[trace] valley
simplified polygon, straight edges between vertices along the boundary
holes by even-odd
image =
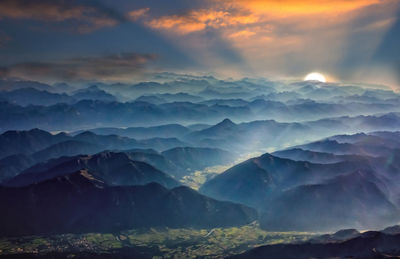
[[[255,224],[245,226],[228,228],[198,229],[165,229],[135,230],[127,230],[117,233],[109,233],[67,234],[51,236],[34,236],[21,238],[5,239],[0,239],[0,259],[7,255],[36,254],[43,256],[56,252],[68,255],[81,254],[85,252],[97,254],[109,254],[118,253],[118,250],[127,249],[131,249],[145,258],[219,258],[223,256],[237,254],[257,246],[264,244],[274,244],[298,242],[304,241],[315,235],[311,233],[283,232],[268,232],[261,229]]]

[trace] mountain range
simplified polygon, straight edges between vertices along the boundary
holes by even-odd
[[[24,186],[40,182],[62,175],[72,172],[85,169],[90,170],[92,175],[101,179],[110,186],[114,185],[118,186],[131,185],[141,185],[153,182],[156,182],[168,188],[176,187],[180,184],[166,173],[162,172],[150,165],[143,162],[135,161],[131,160],[126,153],[103,152],[95,155],[87,155],[71,157],[63,157],[51,160],[47,162],[38,164],[25,170],[15,177],[2,183],[7,186]]]
[[[328,231],[340,228],[356,227],[366,229],[396,223],[399,219],[399,193],[398,188],[400,167],[398,161],[398,142],[390,140],[399,134],[396,132],[377,133],[333,136],[326,139],[297,147],[250,159],[231,168],[211,179],[201,186],[200,192],[218,199],[238,202],[252,206],[259,210],[261,214],[260,223],[262,228],[275,231]]]
[[[210,76],[180,75],[169,73],[159,73],[142,82],[110,83],[106,82],[44,83],[14,79],[0,79],[0,205],[3,209],[0,218],[0,236],[5,240],[12,236],[40,235],[79,233],[118,233],[125,230],[154,232],[151,228],[178,228],[184,231],[205,231],[200,240],[214,240],[213,234],[223,235],[222,250],[232,232],[218,228],[235,227],[254,228],[250,243],[242,243],[246,236],[238,235],[237,251],[243,251],[252,245],[263,245],[242,254],[236,258],[362,258],[387,258],[399,256],[399,227],[395,226],[381,231],[362,231],[380,229],[400,222],[400,94],[382,86],[301,81],[274,81],[260,78],[220,79]],[[344,229],[333,234],[313,235],[307,242],[264,246],[270,235],[280,237],[281,233],[295,231],[319,233],[333,232]],[[181,245],[210,254],[208,249],[184,240]]]
[[[206,167],[229,164],[235,161],[237,155],[231,153],[217,148],[188,147],[188,144],[173,138],[158,138],[138,140],[126,137],[122,137],[115,135],[98,135],[88,131],[83,132],[73,136],[64,133],[52,134],[38,129],[34,129],[29,131],[10,131],[6,132],[0,136],[0,142],[1,154],[5,156],[0,158],[0,182],[13,177],[37,163],[42,163],[52,159],[69,156],[72,157],[83,154],[92,155],[103,151],[110,150],[127,154],[132,160],[144,162],[160,170],[165,172],[179,180],[183,177],[197,170],[202,170]],[[161,153],[155,150],[163,150]]]
[[[79,171],[55,177],[45,181],[18,188],[0,187],[0,204],[8,209],[3,213],[0,223],[0,236],[12,236],[59,233],[113,232],[129,228],[164,227],[184,227],[207,228],[246,224],[256,219],[257,213],[251,208],[241,205],[218,201],[206,197],[187,187],[177,187],[170,190],[156,183],[150,183],[146,185],[126,186],[110,186],[101,178],[87,170],[79,170]]]
[[[94,83],[84,86],[71,86],[64,84],[47,85],[42,83],[28,81],[4,80],[0,81],[0,110],[7,110],[7,113],[0,113],[0,120],[5,127],[0,130],[5,131],[10,129],[23,130],[39,127],[46,130],[76,131],[89,128],[110,127],[157,126],[163,124],[179,124],[183,125],[199,123],[214,124],[227,118],[239,123],[257,120],[273,120],[277,122],[310,122],[333,118],[339,118],[345,125],[337,124],[337,127],[342,129],[342,133],[351,133],[343,130],[346,125],[356,128],[355,122],[369,118],[355,118],[359,116],[377,116],[381,113],[399,112],[398,105],[400,101],[398,94],[388,89],[368,88],[357,85],[321,84],[314,82],[285,82],[247,79],[237,80],[218,80],[212,77],[185,77],[177,76],[167,82],[150,81],[133,84],[116,84]],[[373,126],[373,130],[389,130],[388,125],[370,122],[365,128]],[[341,132],[329,132],[326,136],[341,133]],[[345,117],[353,117],[349,122]],[[120,116],[113,116],[116,112]],[[364,131],[364,127],[357,130]]]

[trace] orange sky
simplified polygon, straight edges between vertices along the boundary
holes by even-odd
[[[370,33],[370,41],[362,43],[366,54],[371,56],[379,44],[382,37],[395,21],[398,4],[397,0],[293,0],[210,0],[204,7],[178,12],[174,14],[163,16],[151,16],[151,9],[143,15],[142,22],[150,28],[161,33],[166,37],[188,53],[208,66],[224,67],[228,74],[239,73],[244,70],[255,73],[291,75],[298,76],[312,69],[322,70],[334,77],[334,68],[346,53],[348,41],[356,34]],[[244,61],[240,67],[232,63],[232,69],[218,59],[212,48],[212,41],[206,39],[206,34],[211,32],[216,35]]]
[[[392,37],[389,49],[396,49],[399,32],[390,32],[399,22],[400,0],[193,0],[188,1],[142,0],[133,1],[125,0],[118,1],[106,0],[92,1],[4,0],[0,2],[0,20],[4,23],[0,29],[0,52],[3,56],[0,65],[4,66],[31,61],[46,61],[45,59],[63,60],[89,53],[93,56],[102,56],[120,52],[152,54],[157,57],[148,61],[152,68],[177,72],[195,71],[212,72],[222,76],[236,77],[245,76],[287,77],[302,78],[306,74],[314,70],[320,71],[332,78],[347,80],[365,81],[367,77],[378,78],[384,73],[375,74],[370,71],[390,71],[385,73],[385,79],[390,78],[396,63],[386,45],[388,34]],[[388,68],[374,61],[378,52],[388,59]],[[66,49],[69,44],[75,47]],[[49,48],[43,49],[43,44]],[[74,33],[83,35],[78,37]]]

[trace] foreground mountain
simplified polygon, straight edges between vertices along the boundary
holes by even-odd
[[[400,219],[399,214],[399,210],[392,204],[381,190],[377,184],[384,185],[376,177],[373,172],[363,171],[357,171],[353,173],[336,177],[320,184],[308,185],[304,185],[290,189],[282,193],[277,199],[270,203],[261,218],[260,223],[263,228],[273,231],[288,231],[292,230],[305,231],[328,231],[336,229],[353,227],[363,229],[377,228],[396,223]]]
[[[87,155],[71,157],[66,157],[50,160],[48,162],[38,164],[24,171],[19,175],[4,182],[3,184],[9,186],[25,186],[36,183],[79,170],[86,169],[90,170],[92,174],[101,179],[109,185],[141,185],[153,182],[156,182],[168,188],[176,187],[180,184],[170,176],[163,172],[146,163],[131,160],[128,155],[124,153],[107,152],[103,152],[95,155]]]
[[[361,236],[361,234],[358,230],[354,229],[343,229],[331,234],[325,234],[315,237],[311,238],[309,241],[313,243],[322,243],[333,242],[344,241]],[[385,231],[381,231],[387,234]]]
[[[374,259],[395,258],[399,258],[400,254],[400,250],[398,245],[400,241],[400,234],[392,235],[371,231],[370,232],[366,232],[359,236],[343,242],[313,243],[289,244],[285,244],[262,246],[251,250],[242,254],[230,257],[228,258],[245,259],[249,258],[253,259],[264,258],[285,259],[334,258],[338,258],[343,259],[347,258],[362,259]]]
[[[384,133],[380,132],[379,136],[371,134],[341,135],[304,145],[299,147],[276,152],[272,155],[266,154],[259,157],[250,159],[233,167],[209,180],[200,188],[201,192],[211,197],[219,199],[243,203],[257,208],[261,213],[260,224],[262,228],[272,231],[328,231],[340,228],[351,228],[356,227],[362,229],[378,227],[395,223],[399,220],[400,196],[398,185],[400,181],[399,145],[395,133]]]
[[[256,219],[256,212],[248,207],[227,202],[221,202],[206,197],[187,187],[179,187],[169,190],[159,184],[153,183],[142,186],[108,186],[102,178],[86,170],[80,170],[74,173],[60,176],[35,184],[19,188],[0,187],[0,203],[2,207],[7,208],[7,212],[2,215],[0,236],[13,236],[54,233],[116,232],[122,229],[156,227],[184,227],[209,228],[247,224]]]
[[[218,175],[205,183],[200,189],[201,192],[212,197],[223,200],[227,200],[244,203],[261,209],[268,208],[269,201],[281,194],[283,190],[301,185],[317,183],[331,178],[338,175],[348,173],[359,168],[368,168],[367,164],[356,162],[348,161],[332,164],[315,164],[303,161],[297,161],[276,157],[269,154],[265,154],[259,157],[250,159],[237,165]]]

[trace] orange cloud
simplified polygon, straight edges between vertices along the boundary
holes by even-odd
[[[256,14],[277,16],[300,15],[306,15],[322,13],[341,13],[351,11],[363,7],[381,2],[380,0],[234,0],[236,1],[228,0],[222,0],[220,1],[216,0],[222,4],[245,8]]]
[[[135,10],[129,12],[128,15],[132,21],[135,21],[141,18],[147,14],[145,13],[148,13],[150,9],[151,8],[144,8]]]
[[[161,30],[166,29],[180,34],[184,34],[201,31],[207,28],[216,28],[254,24],[272,20],[298,16],[321,15],[328,15],[325,19],[332,17],[340,19],[337,15],[355,10],[370,5],[381,3],[381,0],[304,0],[301,1],[297,0],[212,0],[214,4],[209,7],[198,10],[191,10],[183,14],[179,14],[157,17],[152,19],[146,23],[150,27]]]
[[[267,72],[276,75],[300,75],[314,69],[320,69],[324,71],[334,71],[348,54],[347,49],[354,35],[362,34],[361,39],[369,38],[359,46],[366,60],[372,55],[386,31],[395,22],[396,12],[400,6],[399,0],[209,0],[199,9],[192,9],[182,13],[160,16],[152,16],[150,11],[143,22],[148,26],[163,33],[173,41],[186,53],[204,66],[216,71],[223,68],[230,70],[229,66],[238,65],[228,61],[224,64],[223,57],[218,56],[218,45],[212,45],[216,38],[224,46],[237,56],[243,66],[234,68],[238,70],[268,76]],[[200,33],[206,30],[211,33]]]
[[[185,34],[200,31],[205,29],[208,27],[214,28],[218,28],[237,25],[242,24],[249,24],[257,22],[258,18],[250,14],[244,14],[222,10],[202,9],[198,10],[193,10],[181,15],[176,15],[164,16],[159,18],[155,18],[146,23],[151,27],[157,29],[165,29],[172,30],[176,32],[181,34]]]
[[[229,35],[229,37],[234,38],[238,37],[242,37],[247,38],[256,34],[256,32],[247,30],[240,30],[242,31],[235,32]]]

